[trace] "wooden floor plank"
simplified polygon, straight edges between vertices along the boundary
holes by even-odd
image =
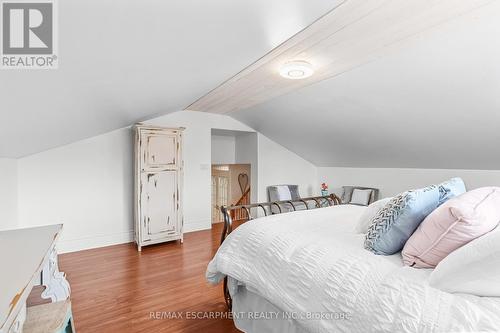
[[[132,243],[64,254],[59,256],[60,269],[66,273],[72,289],[71,297],[76,330],[80,333],[121,332],[239,332],[230,319],[186,319],[185,312],[222,312],[226,311],[221,286],[210,286],[205,279],[205,272],[208,263],[217,250],[222,226],[218,223],[213,229],[185,234],[184,243],[174,242],[144,247],[141,254]],[[183,319],[151,319],[151,312],[180,312],[184,314]]]

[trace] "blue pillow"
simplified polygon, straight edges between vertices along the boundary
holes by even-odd
[[[443,204],[443,203],[452,198],[460,195],[466,192],[466,188],[464,183],[462,179],[458,177],[455,177],[438,185],[440,194],[439,199],[439,205]]]
[[[407,191],[396,196],[392,199],[375,215],[366,235],[364,245],[365,249],[369,250],[376,254],[387,255],[391,255],[402,250],[406,242],[424,219],[435,209],[439,206],[440,194],[439,186],[432,185],[423,189]]]

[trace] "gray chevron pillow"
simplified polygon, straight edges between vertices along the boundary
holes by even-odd
[[[432,185],[422,189],[409,191],[399,194],[389,201],[375,216],[371,224],[365,237],[364,247],[376,254],[383,255],[391,255],[402,250],[403,246],[422,221],[436,208],[439,206],[440,192],[438,186]]]

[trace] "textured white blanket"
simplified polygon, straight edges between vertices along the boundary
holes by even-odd
[[[484,298],[467,295],[450,294],[428,286],[429,271],[403,267],[400,254],[388,257],[375,255],[363,249],[364,235],[353,233],[355,222],[366,208],[348,205],[333,207],[275,215],[247,222],[231,233],[207,267],[207,280],[212,283],[218,283],[227,275],[245,285],[281,309],[296,315],[297,320],[306,330],[313,332],[500,332],[500,298]],[[311,314],[327,314],[328,319],[311,319],[307,316]],[[331,319],[331,314],[345,315],[349,318]]]

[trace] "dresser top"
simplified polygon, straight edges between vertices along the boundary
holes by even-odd
[[[4,332],[8,330],[12,320],[22,306],[31,290],[33,283],[39,276],[44,264],[48,259],[50,252],[58,237],[62,228],[62,224],[53,225],[31,228],[0,231],[0,263],[2,267],[2,272],[0,276],[0,332]]]

